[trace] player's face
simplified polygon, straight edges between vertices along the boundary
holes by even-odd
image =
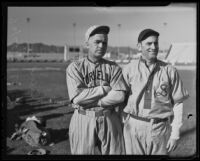
[[[87,46],[89,49],[89,57],[93,59],[93,58],[98,60],[99,59],[103,57],[105,55],[107,48],[108,37],[107,34],[96,34],[92,36],[91,36],[88,41]]]
[[[154,61],[157,57],[158,52],[159,50],[158,37],[156,36],[150,36],[144,40],[140,43],[138,44],[138,48],[141,53],[142,53],[142,57],[146,60],[152,62],[150,61]]]

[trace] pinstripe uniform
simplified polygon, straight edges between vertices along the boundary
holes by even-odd
[[[188,97],[188,93],[186,89],[184,89],[182,82],[176,69],[172,66],[166,63],[159,60],[152,65],[152,69],[149,70],[145,64],[145,62],[141,57],[134,60],[128,65],[123,69],[124,78],[129,86],[130,90],[130,93],[126,107],[124,108],[124,112],[128,114],[124,123],[124,133],[126,152],[128,154],[145,155],[156,155],[167,154],[166,145],[170,135],[170,130],[171,132],[169,121],[165,120],[173,115],[173,107],[175,103],[182,102]],[[143,93],[142,91],[145,86],[149,82],[148,86]],[[153,70],[154,72],[153,77],[149,78]],[[146,118],[146,120],[140,120],[137,118]],[[155,123],[153,120],[161,120]]]
[[[94,154],[96,145],[100,146],[100,150],[102,154],[123,154],[125,153],[123,137],[122,129],[119,117],[118,116],[114,109],[117,106],[112,106],[104,108],[102,107],[93,107],[85,105],[76,104],[72,106],[76,109],[75,110],[73,116],[72,116],[69,128],[69,133],[70,145],[72,154]],[[108,93],[104,89],[105,86],[110,86],[113,90],[120,91],[125,91],[126,88],[121,69],[116,63],[104,59],[100,59],[96,64],[92,62],[87,58],[82,59],[74,62],[69,65],[66,72],[67,76],[67,84],[69,96],[70,99],[73,103],[77,96],[81,94],[84,90],[88,90],[88,94],[85,96],[90,100],[97,100],[103,97]]]

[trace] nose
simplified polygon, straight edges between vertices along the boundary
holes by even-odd
[[[103,48],[101,47],[103,47],[103,43],[99,43],[99,47]]]
[[[151,47],[152,49],[156,49],[156,45],[153,43],[152,42]]]

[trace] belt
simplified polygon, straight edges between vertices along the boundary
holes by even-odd
[[[107,110],[93,111],[89,110],[77,109],[78,113],[84,115],[86,115],[90,117],[97,117],[104,116],[111,113],[111,110]]]
[[[152,123],[156,123],[168,121],[168,118],[162,118],[164,119],[158,118],[153,118],[151,119],[138,116],[137,116],[130,114],[130,116],[136,119],[141,121],[150,122],[152,120],[153,120]]]

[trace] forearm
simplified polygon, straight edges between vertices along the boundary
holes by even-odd
[[[87,88],[82,90],[80,94],[79,94],[73,99],[73,103],[75,104],[82,105],[86,105],[96,102],[101,98],[106,95],[109,90],[108,91],[108,87],[101,86],[97,86],[99,87]]]
[[[98,101],[98,105],[102,107],[105,107],[113,105],[120,103],[122,103],[124,101],[125,97],[125,92],[123,91],[117,91],[111,90],[106,96],[102,98]]]
[[[182,125],[183,109],[183,103],[179,103],[175,104],[173,109],[174,113],[174,118],[171,124],[172,128],[171,134],[170,138],[173,139],[179,139],[180,137],[180,129]]]

